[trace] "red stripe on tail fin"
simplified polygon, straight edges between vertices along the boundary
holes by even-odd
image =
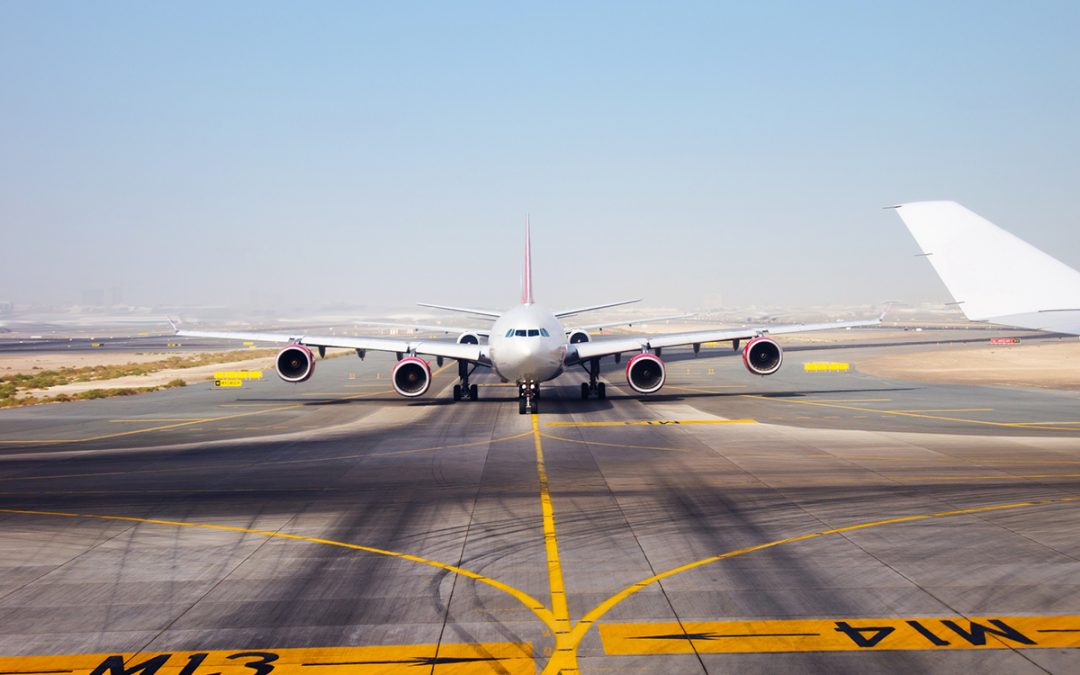
[[[527,215],[526,224],[525,258],[524,262],[522,286],[522,295],[521,300],[522,304],[533,304],[531,258],[531,244],[530,221]]]

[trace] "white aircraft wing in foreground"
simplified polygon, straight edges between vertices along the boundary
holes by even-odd
[[[1004,230],[957,203],[950,201],[929,201],[903,204],[895,207],[900,217],[968,320],[1080,335],[1080,272]]]

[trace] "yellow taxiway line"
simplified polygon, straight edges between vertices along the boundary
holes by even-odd
[[[550,427],[603,427],[626,426],[662,426],[685,425],[720,425],[743,424],[756,424],[757,420],[751,419],[684,419],[680,420],[662,419],[659,420],[598,421],[594,422],[550,422],[544,425]]]

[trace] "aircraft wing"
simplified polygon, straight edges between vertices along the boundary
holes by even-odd
[[[430,324],[415,324],[388,322],[383,322],[360,320],[355,320],[353,323],[357,325],[363,325],[387,327],[410,329],[418,331],[424,331],[448,333],[472,333],[484,337],[490,336],[490,329],[470,328],[440,325]]]
[[[193,337],[261,342],[288,343],[296,343],[311,347],[355,349],[365,351],[380,351],[398,353],[412,353],[460,360],[486,364],[490,363],[487,356],[487,345],[459,344],[452,342],[433,340],[406,340],[394,338],[293,335],[251,332],[229,332],[178,330],[176,334],[182,337]]]
[[[592,330],[623,326],[631,326],[635,324],[640,324],[685,318],[692,316],[692,314],[681,314],[679,315],[674,315],[658,317],[649,317],[641,319],[632,319],[613,322],[575,326],[567,329],[568,333],[574,330]]]
[[[1080,272],[1004,230],[957,203],[951,201],[910,202],[895,207],[900,217],[964,314],[970,320],[1075,334],[1080,334]]]
[[[880,324],[881,318],[869,320],[841,321],[754,327],[742,327],[733,329],[711,330],[680,333],[645,335],[593,341],[569,345],[566,360],[570,364],[593,358],[620,353],[721,341],[746,340],[761,336],[821,330],[872,326]]]
[[[602,304],[557,311],[554,314],[556,318],[564,318],[582,313],[640,302],[641,298],[637,299],[625,300]]]

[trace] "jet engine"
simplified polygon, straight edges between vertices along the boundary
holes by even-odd
[[[585,343],[590,342],[590,335],[585,331],[580,329],[576,329],[570,332],[568,342],[571,344]]]
[[[748,341],[743,350],[743,360],[746,367],[751,373],[763,376],[770,375],[778,371],[782,364],[782,350],[778,343],[767,337],[758,337]]]
[[[476,333],[466,332],[459,335],[457,339],[457,344],[480,344],[480,337]]]
[[[407,397],[417,397],[426,393],[431,383],[431,371],[427,362],[419,358],[413,357],[405,357],[397,362],[392,372],[392,380],[395,390],[401,395]]]
[[[635,356],[628,361],[626,368],[626,376],[629,386],[638,393],[649,394],[659,391],[666,381],[666,371],[663,361],[655,355],[647,353],[643,353]]]
[[[287,346],[280,351],[276,358],[276,369],[280,378],[285,381],[295,383],[304,382],[312,376],[315,368],[315,359],[312,351],[302,344],[295,343]]]

